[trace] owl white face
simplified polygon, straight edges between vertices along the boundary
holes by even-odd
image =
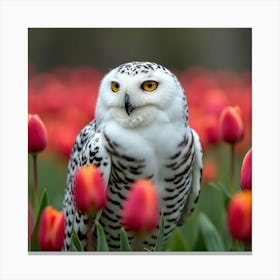
[[[174,75],[165,68],[155,63],[143,62],[132,62],[120,66],[114,69],[107,74],[102,81],[100,87],[95,116],[98,122],[110,121],[114,120],[124,127],[134,128],[133,127],[145,126],[158,119],[165,121],[171,120],[177,117],[182,117],[182,90],[177,81]]]

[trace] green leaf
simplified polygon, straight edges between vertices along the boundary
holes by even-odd
[[[74,231],[73,230],[71,237],[72,242],[77,250],[78,251],[84,251],[80,241],[78,237],[76,232]]]
[[[127,235],[125,230],[122,226],[120,234],[120,250],[123,251],[132,251],[132,249],[129,243]]]
[[[226,202],[230,200],[232,196],[231,195],[226,187],[222,184],[218,182],[218,183],[211,182],[210,184],[209,182],[209,186],[210,186],[219,191],[222,192],[226,201]]]
[[[196,245],[199,235],[199,230],[200,232],[198,220],[199,212],[197,211],[195,211],[192,215],[188,217],[180,229],[184,238],[185,243],[187,244],[188,250],[193,251]],[[171,234],[171,236],[170,239],[172,236]]]
[[[169,240],[168,245],[168,251],[188,251],[189,249],[187,245],[187,242],[183,235],[181,228],[176,228],[172,234]]]
[[[160,220],[159,229],[157,238],[156,243],[154,249],[154,251],[162,251],[163,249],[164,230],[164,218],[163,211],[162,209]]]
[[[143,251],[144,250],[146,252],[151,252],[153,251],[148,248],[144,247]]]
[[[223,244],[222,239],[219,233],[212,222],[211,221],[205,214],[201,212],[199,216],[199,222],[201,230],[207,250],[210,251],[224,251],[225,249]]]
[[[48,204],[48,197],[46,189],[44,189],[42,194],[41,196],[39,208],[36,218],[33,228],[31,236],[31,251],[39,251],[40,249],[38,241],[39,222],[40,222],[41,215],[43,211]]]
[[[109,250],[105,234],[102,226],[98,223],[96,223],[97,235],[97,251],[109,251]]]
[[[36,222],[35,223],[34,228],[38,227],[40,220],[41,215],[43,211],[48,204],[48,198],[47,191],[48,190],[44,189],[42,194],[41,197],[40,201],[39,208],[36,218]]]

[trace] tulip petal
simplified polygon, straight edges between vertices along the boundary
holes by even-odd
[[[44,124],[38,115],[33,115],[29,114],[28,117],[28,153],[36,154],[37,153],[42,151],[46,148],[47,144],[47,133],[46,128]]]
[[[63,244],[64,240],[64,236],[65,220],[64,213],[56,210],[50,206],[47,206],[42,213],[39,228],[39,244],[41,249],[45,251],[58,251],[62,249]]]
[[[232,107],[225,107],[221,114],[220,119],[220,130],[221,136],[224,141],[232,144],[238,142],[242,140],[244,136],[244,124],[242,119],[241,112],[240,108],[238,106]]]
[[[227,214],[228,226],[229,231],[233,238],[245,242],[251,241],[252,231],[252,194],[250,190],[244,190],[234,195],[230,201]]]
[[[240,183],[241,187],[243,190],[247,189],[251,190],[252,188],[252,149],[250,149],[246,154],[243,160],[240,175]]]
[[[150,180],[143,179],[135,181],[131,188],[123,207],[121,218],[121,222],[127,230],[130,230],[136,232],[149,232],[155,229],[158,224],[159,216],[159,206],[156,188]]]
[[[105,207],[106,202],[107,198],[106,189],[103,177],[98,168],[94,165],[87,165],[80,168],[76,174],[75,178],[74,193],[74,197],[77,208],[83,213],[94,214],[99,210]]]

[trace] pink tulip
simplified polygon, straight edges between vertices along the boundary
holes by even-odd
[[[134,182],[130,190],[123,206],[121,217],[121,222],[124,227],[128,230],[133,231],[139,233],[145,233],[153,231],[157,227],[159,220],[159,209],[158,198],[156,188],[153,183],[149,180],[145,179],[141,179]]]
[[[248,189],[251,190],[252,188],[252,149],[250,149],[246,154],[243,160],[241,169],[240,178],[240,183],[242,190]]]
[[[48,140],[47,139],[47,132],[44,124],[37,114],[33,115],[29,114],[28,117],[28,153],[35,154],[42,151],[46,148]]]
[[[238,142],[242,140],[244,136],[244,124],[242,119],[240,107],[237,106],[233,107],[227,106],[229,107],[225,107],[221,114],[220,119],[220,129],[222,140],[224,141],[232,144]]]
[[[80,168],[76,174],[75,178],[74,193],[74,197],[77,208],[83,213],[94,214],[99,210],[105,207],[107,199],[106,189],[103,177],[98,168],[94,165],[87,165]]]

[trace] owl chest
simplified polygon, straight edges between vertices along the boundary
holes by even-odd
[[[115,184],[130,185],[136,180],[140,178],[154,178],[156,174],[161,170],[161,164],[162,160],[158,154],[156,148],[149,145],[144,141],[140,141],[138,140],[130,144],[114,141],[107,142],[106,149],[111,157],[111,183]]]
[[[111,158],[112,167],[111,172],[111,183],[114,184],[130,185],[137,179],[142,178],[148,178],[152,179],[159,189],[161,191],[167,183],[164,180],[165,175],[171,177],[174,170],[169,170],[166,166],[172,157],[178,153],[178,143],[182,141],[184,135],[180,133],[172,127],[165,127],[165,129],[157,130],[155,129],[135,132],[127,131],[120,131],[117,135],[108,130],[109,131],[104,131],[105,147]]]
[[[122,137],[120,133],[117,138],[113,136],[115,135],[104,132],[105,148],[111,158],[111,170],[108,187],[108,202],[106,207],[103,211],[100,221],[103,226],[105,231],[109,234],[111,248],[118,248],[119,244],[119,234],[121,214],[121,208],[134,181],[140,178],[150,178],[156,186],[160,201],[160,208],[164,209],[164,213],[166,220],[166,228],[165,237],[167,238],[174,228],[180,216],[189,192],[191,166],[193,161],[192,154],[193,147],[192,139],[188,139],[187,134],[179,135],[175,132],[171,133],[158,133],[153,139],[139,135],[126,134],[126,137]],[[145,241],[152,244],[155,240],[156,232]],[[161,141],[156,141],[161,137]]]

